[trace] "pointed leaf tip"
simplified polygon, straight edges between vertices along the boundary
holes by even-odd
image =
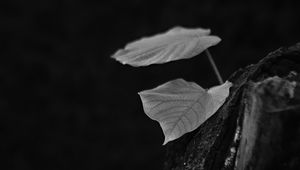
[[[138,93],[142,101],[144,111],[148,117],[154,120],[158,121],[163,131],[165,138],[163,145],[164,145],[170,141],[174,140],[187,133],[194,130],[198,127],[218,110],[222,105],[225,101],[229,94],[229,89],[232,84],[228,81],[223,84],[219,86],[214,87],[208,90],[204,89],[195,83],[193,82],[188,82],[182,79],[177,79],[168,82],[157,87],[153,89],[142,91]]]
[[[222,40],[218,37],[209,35],[211,30],[199,28],[191,29],[180,27],[175,27],[164,33],[158,34],[151,37],[146,37],[133,42],[127,44],[125,48],[117,51],[112,57],[123,64],[128,64],[135,67],[142,66],[147,66],[153,64],[160,64],[172,61],[183,59],[187,59],[195,56],[202,52],[208,48],[217,44]]]

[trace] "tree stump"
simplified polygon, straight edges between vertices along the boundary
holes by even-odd
[[[243,69],[238,70],[228,79],[234,84],[230,91],[230,95],[220,109],[197,129],[172,142],[168,143],[166,147],[166,158],[164,165],[164,170],[244,170],[266,170],[283,169],[287,170],[296,169],[300,169],[300,74],[300,43],[288,48],[281,48],[271,53],[266,57],[254,65],[250,65]]]

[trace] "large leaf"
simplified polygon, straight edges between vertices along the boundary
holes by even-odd
[[[168,142],[178,138],[184,134],[188,132],[192,131],[198,127],[206,120],[216,112],[219,108],[225,101],[229,94],[229,89],[233,84],[227,81],[223,84],[206,90],[201,87],[195,83],[186,81],[182,79],[175,79],[177,80],[170,81],[153,89],[139,92],[143,105],[144,111],[151,119],[158,121],[163,131],[165,138],[163,145]]]
[[[159,64],[181,59],[185,59],[193,57],[202,52],[211,46],[215,45],[221,41],[220,37],[214,36],[210,36],[210,30],[198,28],[199,29],[188,29],[181,27],[176,27],[166,32],[150,37],[144,38],[128,44],[125,48],[117,51],[112,57],[124,64],[128,64],[134,66],[146,66],[152,64]]]

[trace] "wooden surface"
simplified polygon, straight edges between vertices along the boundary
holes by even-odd
[[[300,91],[297,83],[300,79],[298,73],[300,73],[300,43],[288,48],[281,48],[271,53],[255,65],[251,65],[234,73],[229,79],[234,85],[230,91],[230,95],[227,100],[214,116],[209,119],[197,129],[166,145],[166,159],[164,165],[164,170],[190,170],[194,169],[207,170],[218,170],[222,169],[226,170],[239,169],[300,169],[300,122],[300,112],[299,105]]]

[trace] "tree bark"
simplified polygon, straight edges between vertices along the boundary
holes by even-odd
[[[220,109],[197,129],[172,142],[168,143],[166,147],[166,158],[164,165],[164,170],[231,170],[235,169],[240,170],[245,170],[256,169],[254,170],[283,169],[287,170],[294,169],[300,169],[300,85],[299,87],[300,75],[300,43],[288,48],[281,48],[270,54],[255,65],[250,65],[243,69],[238,70],[228,79],[234,84],[230,91],[230,95]]]

